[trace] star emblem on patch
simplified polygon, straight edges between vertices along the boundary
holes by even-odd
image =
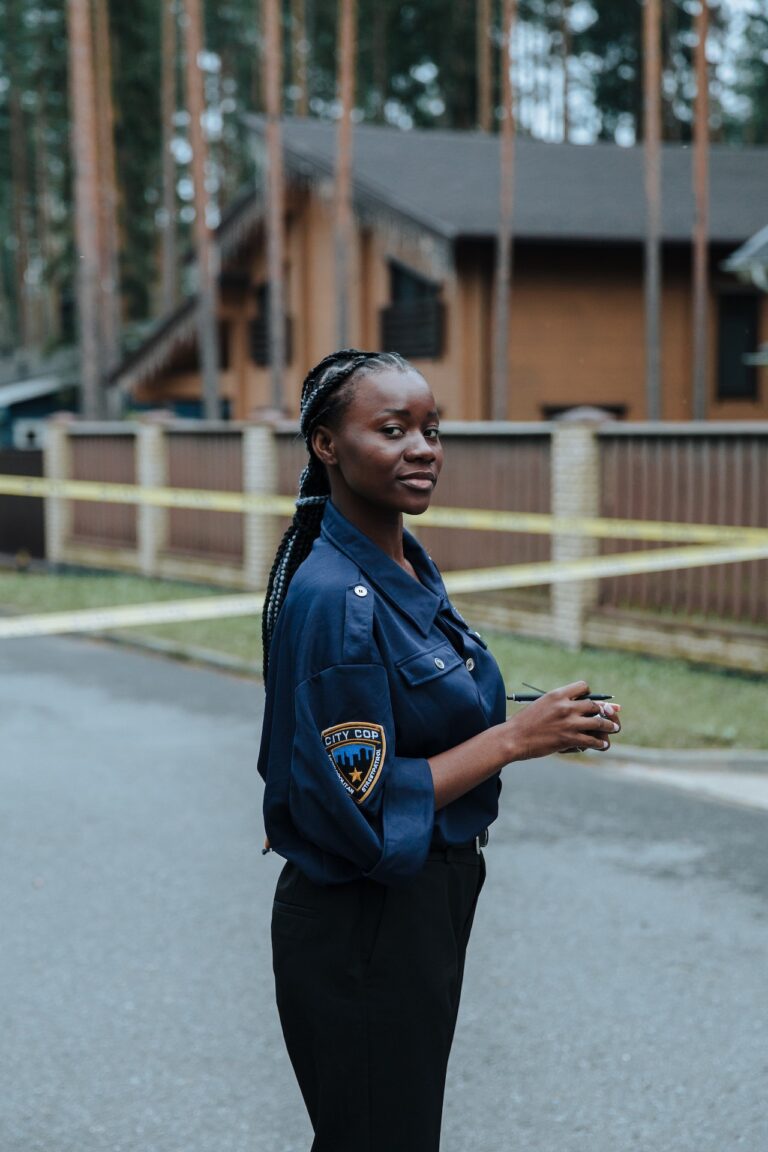
[[[371,793],[379,778],[386,751],[386,738],[382,725],[367,721],[353,721],[335,725],[321,731],[321,738],[328,757],[345,791],[358,803],[362,803]]]

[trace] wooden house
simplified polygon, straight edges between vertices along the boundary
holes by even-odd
[[[363,125],[355,128],[353,157],[354,245],[350,254],[350,343],[359,347],[396,349],[413,361],[431,382],[446,419],[480,420],[490,417],[495,241],[499,212],[499,140],[481,133],[401,130]],[[576,405],[598,406],[621,418],[641,420],[646,417],[643,282],[645,211],[642,150],[603,143],[592,145],[548,144],[521,138],[515,150],[514,251],[510,315],[507,414],[511,420],[544,420]],[[767,369],[744,361],[768,336],[768,295],[723,264],[764,222],[768,172],[768,149],[712,147],[711,170],[708,418],[721,420],[768,418]],[[336,127],[314,119],[283,121],[286,184],[286,283],[288,358],[285,386],[285,412],[296,414],[301,381],[309,367],[335,347],[334,228],[333,183]],[[220,382],[225,414],[244,420],[270,407],[267,331],[268,291],[263,197],[258,188],[243,195],[221,223]],[[662,416],[681,421],[692,416],[692,328],[691,239],[693,227],[692,157],[689,147],[670,145],[663,148]],[[168,406],[180,414],[200,413],[201,385],[196,349],[194,297],[161,322],[117,371],[113,381],[135,406]],[[264,168],[264,123],[256,116],[249,121],[260,168]]]

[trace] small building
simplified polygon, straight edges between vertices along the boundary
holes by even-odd
[[[643,276],[645,210],[642,149],[604,143],[578,146],[520,139],[515,146],[514,251],[510,317],[507,414],[511,420],[544,420],[575,406],[595,406],[632,421],[646,417]],[[446,418],[476,420],[490,417],[495,241],[499,212],[499,139],[478,132],[424,131],[361,125],[355,128],[353,158],[355,241],[350,261],[350,345],[395,349],[410,359],[429,377]],[[717,419],[768,419],[766,369],[746,366],[743,359],[768,337],[768,296],[724,266],[723,262],[764,223],[765,190],[768,186],[768,148],[737,149],[712,146],[711,170],[708,418]],[[336,126],[309,118],[283,121],[286,185],[286,282],[288,363],[285,384],[285,411],[296,415],[301,382],[308,368],[335,347],[333,176]],[[248,419],[270,406],[267,330],[268,292],[263,195],[258,189],[241,196],[217,231],[221,256],[220,345],[222,413]],[[691,241],[694,211],[691,149],[672,144],[663,148],[662,416],[681,421],[692,416],[692,334]],[[164,406],[186,416],[201,412],[201,383],[196,347],[194,297],[164,319],[117,371],[113,381],[135,406]],[[264,167],[264,121],[254,116],[249,122],[262,171]]]
[[[0,364],[0,448],[35,449],[42,447],[47,417],[63,409],[75,412],[77,405],[78,381],[78,357],[75,349],[63,349],[48,357],[28,352],[22,352]]]

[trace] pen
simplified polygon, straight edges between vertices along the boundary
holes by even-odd
[[[515,694],[507,695],[506,699],[516,702],[532,702],[540,698],[545,693],[537,694]],[[599,694],[586,694],[576,699],[587,699],[591,701],[607,701],[613,699],[613,695]]]

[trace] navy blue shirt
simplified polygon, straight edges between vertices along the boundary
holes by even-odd
[[[435,813],[432,775],[426,759],[459,744],[506,718],[505,687],[494,658],[449,602],[438,570],[414,536],[404,532],[404,552],[419,577],[416,581],[328,502],[319,537],[291,583],[273,632],[259,767],[266,783],[264,809],[266,830],[272,849],[295,863],[316,884],[338,883],[365,876],[386,884],[406,879],[421,870],[431,843],[467,843],[497,817],[500,782],[497,774]]]

